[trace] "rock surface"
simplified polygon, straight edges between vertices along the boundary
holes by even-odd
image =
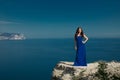
[[[109,62],[105,62],[105,63],[103,62],[99,63],[101,62],[96,62],[87,64],[87,67],[80,67],[72,66],[73,64],[73,62],[61,61],[55,66],[55,67],[53,71],[52,78],[52,80],[104,80],[104,79],[101,78],[106,78],[105,80],[120,80],[120,63],[118,62],[113,62],[115,61]],[[105,66],[106,64],[106,68]]]

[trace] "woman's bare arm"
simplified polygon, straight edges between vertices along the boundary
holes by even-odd
[[[84,34],[85,41],[84,39],[83,43],[86,43],[88,41],[88,37]]]
[[[77,50],[76,39],[74,37],[74,46],[75,50]]]

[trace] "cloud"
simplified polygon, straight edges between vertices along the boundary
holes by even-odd
[[[20,23],[9,21],[0,21],[0,24],[18,24]]]

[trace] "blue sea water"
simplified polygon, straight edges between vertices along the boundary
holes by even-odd
[[[75,53],[74,46],[74,41],[71,37],[71,39],[32,39],[20,41],[0,41],[0,80],[50,80],[52,75],[52,71],[56,64],[60,61],[74,61],[76,52]],[[91,38],[86,44],[87,59],[87,63],[89,63],[101,60],[111,61],[113,60],[120,61],[120,39],[114,39],[110,38],[102,39],[93,39]]]

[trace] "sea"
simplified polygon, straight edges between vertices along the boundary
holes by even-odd
[[[51,80],[53,68],[55,67],[57,63],[61,61],[65,61],[74,62],[75,58],[76,51],[74,49],[74,42],[73,38],[65,38],[61,39],[35,39],[17,40],[1,40],[0,43],[0,80]],[[89,41],[85,44],[86,48],[86,53],[87,63],[90,63],[102,60],[109,61],[120,61],[120,38],[89,38]]]

